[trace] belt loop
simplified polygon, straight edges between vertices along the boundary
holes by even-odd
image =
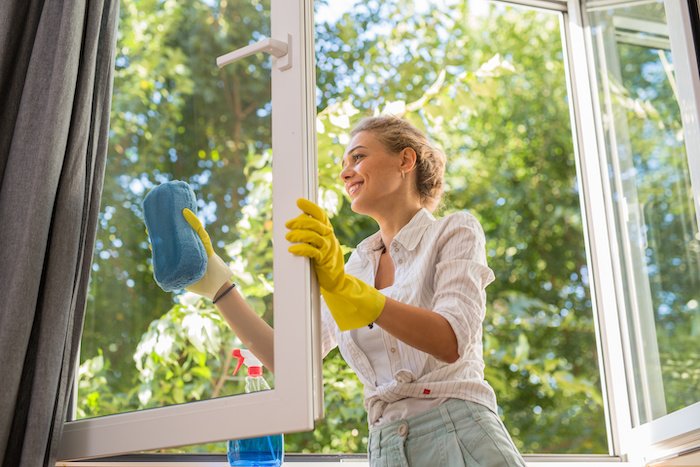
[[[444,403],[439,406],[439,410],[444,423],[447,429],[448,434],[449,433],[455,431],[455,427],[445,403]]]
[[[378,428],[375,432],[374,442],[373,457],[377,458],[381,458],[381,448],[382,428]]]

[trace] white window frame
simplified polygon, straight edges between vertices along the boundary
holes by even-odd
[[[275,291],[273,297],[275,313],[275,382],[273,390],[119,414],[68,422],[64,427],[58,456],[60,460],[81,459],[272,434],[312,430],[316,419],[321,416],[323,395],[320,369],[319,308],[318,286],[308,260],[288,253],[284,222],[299,214],[295,201],[301,197],[315,201],[317,194],[315,75],[313,27],[313,2],[309,0],[271,0],[271,38],[287,44],[287,54],[273,59],[272,78],[273,213],[276,219],[273,226]],[[212,57],[212,66],[216,66],[216,57]]]
[[[593,52],[585,9],[588,0],[506,0],[498,2],[562,12],[562,29],[578,180],[581,198],[587,256],[592,278],[591,288],[601,370],[610,456],[525,456],[530,466],[607,464],[640,466],[700,449],[700,402],[639,426],[632,413],[634,395],[628,380],[628,336],[620,278],[619,253],[607,178],[604,137],[601,121]],[[322,407],[322,372],[318,344],[318,289],[307,261],[284,254],[275,254],[275,277],[285,277],[275,285],[275,310],[286,310],[276,314],[275,357],[276,364],[275,389],[264,393],[251,394],[67,423],[64,430],[59,459],[84,458],[267,434],[310,430]],[[284,148],[284,154],[274,150],[274,212],[286,214],[296,212],[294,201],[301,196],[314,200],[317,189],[313,20],[313,0],[272,0],[272,37],[285,42],[290,37],[292,68],[283,72],[273,67],[273,148]],[[690,22],[689,0],[665,0],[696,212],[700,225],[700,83]],[[279,221],[274,230],[275,252],[287,250]],[[127,462],[108,465],[138,465]]]
[[[594,59],[587,18],[582,7],[586,5],[586,0],[569,0],[569,53],[576,56],[571,62],[575,104],[577,135],[576,147],[585,156],[579,158],[582,168],[582,191],[584,200],[587,238],[591,257],[589,264],[593,271],[599,342],[602,352],[602,366],[606,407],[610,425],[608,430],[612,454],[628,461],[633,465],[646,465],[696,452],[700,447],[700,402],[644,424],[639,424],[632,408],[636,406],[634,384],[629,378],[629,367],[632,361],[629,352],[629,335],[620,276],[619,252],[612,208],[610,186],[606,183],[607,173],[603,127],[598,117],[601,113]],[[696,215],[700,226],[700,84],[687,0],[664,0],[676,78]],[[611,7],[620,1],[609,0]],[[601,0],[596,5],[607,3]]]
[[[700,76],[698,72],[696,54],[688,2],[693,0],[664,0],[678,91],[678,96],[686,148],[697,221],[700,227]],[[680,456],[700,450],[700,393],[698,402],[649,422],[632,428],[631,432],[632,442],[638,452],[634,455],[646,464]],[[635,448],[631,448],[630,456]]]

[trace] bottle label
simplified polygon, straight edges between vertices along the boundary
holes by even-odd
[[[253,438],[229,441],[227,447],[227,455],[230,466],[234,466],[280,467],[284,459],[284,439],[282,434]]]

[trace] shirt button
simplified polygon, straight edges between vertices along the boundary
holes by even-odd
[[[399,248],[394,248],[394,252],[398,253],[399,252]]]
[[[398,261],[399,264],[402,264],[403,262],[402,258],[401,260],[400,258]]]
[[[400,425],[398,429],[398,434],[403,437],[404,435],[405,437],[408,431],[408,427],[405,423],[401,425]]]
[[[391,352],[394,353],[396,352],[396,349],[395,348],[391,348]]]

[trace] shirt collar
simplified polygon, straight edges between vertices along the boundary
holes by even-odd
[[[394,238],[394,241],[402,245],[406,250],[410,251],[414,250],[425,232],[435,219],[431,213],[425,208],[421,208],[414,216],[397,234]],[[382,244],[381,233],[378,231],[361,242],[357,247],[358,252],[365,254],[369,252],[382,249]]]

